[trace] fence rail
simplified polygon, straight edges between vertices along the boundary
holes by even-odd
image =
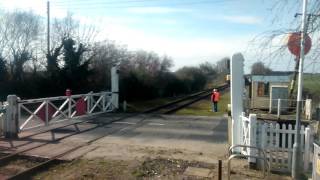
[[[297,101],[292,99],[271,99],[265,98],[267,99],[261,99],[257,98],[255,99],[245,99],[244,102],[244,107],[249,110],[258,109],[262,110],[266,110],[270,113],[276,114],[279,119],[281,115],[287,115],[294,114],[296,113],[296,109]],[[310,99],[305,99],[307,100],[302,100],[302,109],[304,113],[306,119],[310,120],[313,113],[312,104],[312,100]]]

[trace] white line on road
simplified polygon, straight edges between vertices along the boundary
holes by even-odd
[[[150,125],[153,126],[151,125],[158,126],[164,126],[166,124],[156,123],[148,123],[148,125]]]
[[[131,122],[113,122],[116,124],[126,124],[135,125],[137,123]]]

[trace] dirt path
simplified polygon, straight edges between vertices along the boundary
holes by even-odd
[[[206,163],[194,161],[186,161],[178,159],[162,158],[158,157],[156,158],[148,158],[132,160],[114,160],[98,158],[87,160],[89,159],[81,159],[59,165],[50,169],[46,172],[41,173],[33,177],[33,179],[41,179],[50,180],[61,179],[68,180],[91,179],[146,179],[175,179],[179,180],[186,179],[218,179],[218,167],[216,163]],[[231,173],[231,179],[241,180],[250,179],[257,180],[262,179],[263,175],[260,171],[250,170],[248,169],[244,160],[235,160],[233,166]],[[289,176],[270,174],[272,175],[265,179],[275,180],[290,180]],[[222,170],[223,170],[222,179],[227,179],[226,163],[224,160]],[[195,174],[188,173],[191,168],[198,170]]]

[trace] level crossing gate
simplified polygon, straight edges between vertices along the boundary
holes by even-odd
[[[27,130],[45,126],[49,126],[56,123],[64,121],[69,121],[77,118],[84,117],[101,113],[112,112],[115,108],[114,104],[112,101],[112,97],[113,93],[109,92],[105,92],[93,93],[91,92],[87,94],[79,94],[75,95],[54,97],[35,99],[29,99],[23,100],[15,95],[8,95],[8,104],[6,107],[6,111],[4,124],[3,127],[5,136],[16,136],[17,133]]]
[[[68,96],[55,97],[39,99],[21,100],[17,99],[18,113],[19,131],[30,129],[41,126],[44,126],[63,121],[69,120],[73,118],[84,116],[105,112],[109,112],[113,110],[111,102],[111,97],[112,93],[108,92],[102,92],[98,93],[93,93],[83,94]]]

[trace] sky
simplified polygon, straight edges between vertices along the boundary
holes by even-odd
[[[141,49],[155,52],[161,55],[169,55],[174,61],[173,71],[183,66],[193,65],[197,65],[206,61],[214,63],[224,57],[231,57],[233,53],[239,52],[243,53],[245,60],[245,70],[248,71],[252,63],[260,59],[256,55],[258,49],[252,50],[252,40],[260,34],[286,25],[288,23],[282,23],[275,24],[272,17],[275,12],[271,10],[277,0],[50,0],[50,10],[52,18],[62,18],[66,16],[67,12],[71,12],[75,18],[84,24],[94,24],[99,31],[98,40],[108,39],[116,41],[119,44],[126,45],[129,50],[136,50]],[[46,0],[0,0],[0,7],[10,11],[15,9],[32,10],[42,16],[46,17]],[[291,55],[287,52],[286,59],[277,64],[278,60],[264,59],[265,64],[275,70],[292,70],[294,63]],[[290,21],[294,20],[294,13],[290,14],[284,13],[281,18]],[[278,44],[285,43],[278,40]]]

